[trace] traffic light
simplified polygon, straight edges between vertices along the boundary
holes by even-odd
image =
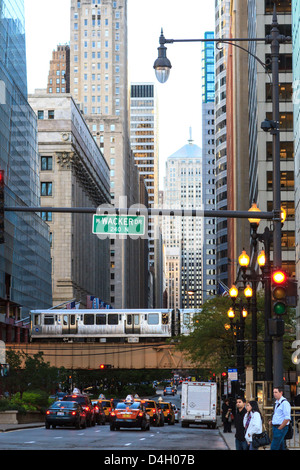
[[[100,367],[100,370],[108,369],[112,368],[111,364],[100,364],[99,369]]]
[[[287,306],[287,302],[286,298],[287,294],[287,286],[288,278],[286,273],[279,269],[272,272],[272,284],[273,306],[273,313],[276,315],[282,315],[286,313]]]
[[[4,199],[4,186],[5,188],[4,179],[4,170],[0,170],[0,244],[4,243],[5,239],[4,238],[4,204],[5,200]]]

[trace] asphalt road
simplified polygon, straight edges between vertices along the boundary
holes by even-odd
[[[168,451],[178,459],[184,459],[179,455],[188,455],[188,451],[197,452],[203,450],[229,450],[218,430],[209,429],[205,426],[189,426],[189,428],[182,428],[180,422],[173,425],[166,424],[162,427],[153,427],[148,431],[142,431],[138,429],[121,429],[117,431],[110,431],[109,424],[78,430],[60,427],[48,429],[44,427],[0,433],[0,451],[30,450],[34,451],[75,450],[83,451],[88,450],[102,451],[101,457],[113,458],[112,455],[127,455],[132,451],[140,451],[145,458],[149,459],[153,452],[163,451],[163,455]],[[180,405],[180,391],[178,395],[162,397],[167,401]],[[156,399],[162,394],[159,390]],[[144,465],[150,462],[144,461]]]

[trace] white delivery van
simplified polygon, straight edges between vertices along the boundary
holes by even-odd
[[[217,420],[217,384],[212,382],[193,382],[186,381],[182,383],[181,408],[181,427],[187,427],[191,424],[206,424],[210,427],[215,428]]]

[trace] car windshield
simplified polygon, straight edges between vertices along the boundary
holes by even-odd
[[[155,402],[147,401],[144,403],[146,408],[155,408],[156,404]]]
[[[172,387],[166,387],[166,390],[172,390]]]
[[[167,403],[160,403],[161,408],[164,409],[168,409],[169,408],[169,404]]]
[[[75,408],[77,407],[77,403],[73,401],[71,402],[67,402],[57,401],[51,405],[51,408]]]
[[[85,397],[73,396],[63,397],[63,402],[68,401],[74,401],[72,402],[76,401],[76,402],[81,404],[85,404],[86,400]]]

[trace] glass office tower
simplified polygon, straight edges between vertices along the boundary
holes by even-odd
[[[22,0],[0,0],[0,140],[0,168],[5,171],[5,206],[39,206],[40,202],[39,162],[37,148],[37,124],[35,115],[27,101],[27,86],[24,6]],[[52,307],[51,277],[50,238],[47,224],[35,213],[11,212],[5,211],[5,243],[0,245],[0,321],[4,321],[2,315],[18,318],[26,316],[30,309]]]

